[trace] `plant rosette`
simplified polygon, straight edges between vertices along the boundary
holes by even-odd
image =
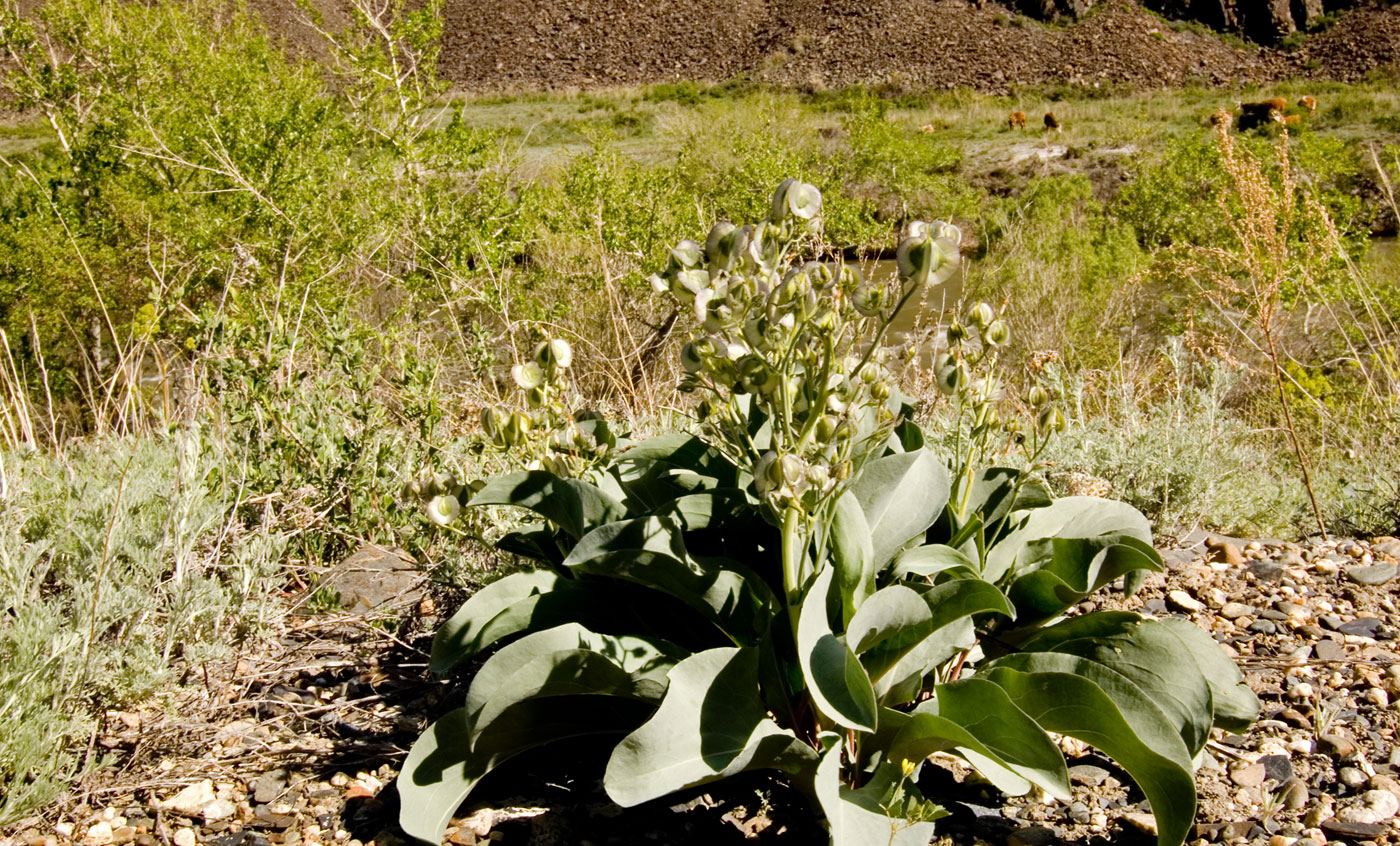
[[[412,748],[398,781],[404,830],[433,843],[474,787],[504,760],[551,741],[582,735],[614,734],[603,786],[613,801],[627,807],[756,768],[782,771],[806,796],[837,846],[927,843],[943,807],[914,783],[933,753],[958,755],[1004,793],[1070,797],[1066,762],[1051,733],[1077,737],[1114,758],[1141,788],[1157,818],[1160,846],[1181,845],[1196,813],[1193,761],[1214,728],[1241,731],[1257,716],[1258,702],[1211,637],[1188,622],[1104,611],[1068,616],[1094,591],[1162,567],[1145,517],[1125,504],[1086,496],[1052,499],[1037,474],[1040,449],[1064,422],[1042,387],[1027,393],[1031,424],[1003,420],[996,362],[1006,329],[991,307],[978,306],[949,328],[935,375],[957,408],[954,457],[946,463],[927,447],[888,366],[892,352],[882,345],[892,315],[906,302],[956,269],[958,233],[950,224],[909,223],[900,242],[895,279],[867,281],[820,244],[820,192],[792,179],[778,187],[769,219],[752,225],[716,224],[705,243],[681,242],[651,284],[694,312],[697,327],[682,352],[683,388],[696,394],[697,434],[675,433],[633,443],[624,439],[583,477],[527,468],[457,491],[459,506],[521,506],[540,520],[503,536],[499,547],[537,562],[537,569],[509,575],[472,595],[435,636],[430,666],[445,674],[471,656],[486,654],[461,706],[431,725]]]

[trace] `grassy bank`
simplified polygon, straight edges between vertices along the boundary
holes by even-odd
[[[546,336],[573,340],[578,397],[638,430],[686,418],[673,355],[692,318],[671,313],[646,283],[681,238],[701,238],[715,218],[756,219],[778,181],[797,176],[826,196],[826,239],[853,259],[890,256],[899,226],[912,219],[951,219],[963,228],[967,297],[1005,304],[1020,374],[1055,384],[1071,422],[1049,476],[1062,491],[1084,477],[1102,480],[1170,533],[1198,527],[1291,536],[1314,531],[1392,533],[1400,516],[1394,352],[1397,258],[1370,256],[1370,232],[1395,226],[1394,182],[1400,177],[1400,93],[1388,85],[1282,85],[1269,90],[1122,92],[1037,89],[1002,98],[966,92],[776,92],[738,83],[468,100],[447,93],[432,76],[433,19],[407,17],[393,25],[390,51],[365,27],[344,33],[334,72],[287,60],[252,20],[207,2],[107,10],[94,0],[55,0],[38,23],[5,18],[9,98],[22,109],[0,139],[0,522],[2,714],[36,730],[0,736],[0,825],[49,801],[99,756],[80,751],[94,715],[136,699],[264,627],[297,598],[302,566],[333,562],[363,541],[406,547],[437,575],[471,587],[483,579],[471,539],[433,527],[399,492],[406,481],[433,470],[472,479],[510,460],[484,443],[476,412],[508,394],[509,369]],[[1237,140],[1260,163],[1254,184],[1235,179],[1207,122],[1214,108],[1276,95],[1294,102],[1307,93],[1321,104],[1289,134],[1285,168],[1276,126]],[[925,374],[910,371],[908,385],[932,420],[944,411]],[[1007,128],[1011,110],[1027,111],[1033,130]],[[1048,109],[1064,124],[1056,135],[1037,128]],[[1272,217],[1251,216],[1271,196]]]

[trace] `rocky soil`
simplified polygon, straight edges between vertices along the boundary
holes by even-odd
[[[684,80],[726,80],[740,77],[771,84],[817,89],[866,84],[914,89],[967,87],[996,93],[1031,84],[1119,85],[1140,88],[1258,83],[1289,77],[1353,80],[1381,69],[1400,67],[1400,5],[1361,5],[1292,52],[1233,43],[1204,30],[1178,29],[1129,0],[1072,3],[1090,8],[1081,18],[1048,25],[1022,16],[1009,4],[977,0],[571,0],[551,4],[529,0],[444,0],[441,72],[457,89],[474,91],[615,87]],[[282,37],[316,57],[326,56],[324,41],[304,22],[295,0],[249,0]],[[313,0],[330,30],[348,22],[347,0]]]
[[[348,612],[288,618],[279,637],[247,647],[226,661],[188,668],[183,686],[135,711],[109,713],[91,740],[92,754],[109,756],[112,767],[95,771],[67,801],[0,833],[2,843],[36,846],[211,843],[220,846],[361,846],[398,843],[394,769],[425,722],[455,705],[464,694],[461,681],[434,681],[425,671],[428,635],[455,599],[430,596],[415,573],[394,556],[368,549],[330,574]],[[1400,581],[1396,581],[1400,542],[1393,538],[1302,544],[1196,535],[1164,552],[1169,567],[1135,597],[1109,592],[1092,605],[1187,617],[1209,631],[1237,661],[1265,706],[1259,723],[1245,736],[1219,735],[1208,745],[1197,778],[1201,801],[1193,843],[1238,846],[1319,846],[1328,842],[1379,844],[1400,842],[1400,749],[1394,700],[1400,697]],[[496,772],[448,832],[451,843],[628,844],[817,843],[823,839],[792,789],[763,774],[622,812],[608,803],[579,748],[561,747]],[[951,757],[924,768],[922,787],[948,802],[954,813],[940,823],[937,843],[1024,846],[1060,843],[1149,845],[1154,828],[1141,795],[1122,771],[1081,744],[1065,740],[1075,791],[1073,803],[997,799]]]

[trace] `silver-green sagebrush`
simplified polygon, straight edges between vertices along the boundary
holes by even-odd
[[[1050,733],[1080,737],[1116,760],[1141,787],[1157,817],[1160,846],[1182,844],[1195,814],[1193,762],[1212,729],[1242,730],[1256,717],[1258,702],[1211,637],[1187,622],[1151,620],[1128,612],[1065,613],[1093,591],[1162,567],[1145,517],[1126,504],[1092,498],[1053,499],[1040,478],[1044,447],[1066,424],[1049,391],[1032,386],[1015,414],[997,369],[1010,332],[995,308],[979,303],[947,328],[934,364],[936,381],[953,406],[950,461],[927,449],[892,370],[902,351],[884,344],[890,320],[900,306],[951,275],[960,261],[958,229],[947,223],[912,222],[903,229],[894,278],[865,280],[822,241],[819,189],[791,179],[778,187],[767,218],[752,224],[717,223],[703,242],[680,242],[651,285],[694,314],[695,327],[682,352],[683,390],[695,394],[696,429],[633,443],[592,421],[567,417],[542,394],[572,355],[548,340],[514,372],[523,407],[483,415],[487,436],[504,448],[522,443],[500,423],[518,414],[557,431],[536,441],[529,468],[449,491],[439,483],[427,501],[438,522],[459,506],[517,505],[540,517],[498,544],[539,564],[479,590],[436,634],[431,667],[446,673],[470,656],[486,653],[462,706],[431,725],[411,750],[398,781],[407,833],[435,843],[463,799],[501,761],[550,741],[578,735],[614,734],[603,785],[614,802],[627,807],[754,768],[780,771],[805,794],[837,845],[926,844],[944,808],[915,782],[933,752],[954,753],[1007,794],[1070,795],[1066,764]]]

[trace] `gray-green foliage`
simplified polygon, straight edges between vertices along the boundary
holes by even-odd
[[[233,493],[214,484],[214,462],[198,432],[161,439],[119,440],[67,449],[64,453],[0,453],[0,703],[4,724],[24,729],[0,733],[0,824],[22,817],[68,787],[92,720],[104,711],[142,698],[163,681],[173,660],[195,663],[224,652],[234,637],[259,626],[257,598],[266,595],[269,573],[284,541],[278,534],[228,535],[218,544]]]
[[[945,224],[911,223],[900,242],[898,279],[869,283],[839,262],[820,262],[820,193],[790,179],[779,187],[765,220],[751,225],[716,224],[705,243],[682,241],[652,283],[695,314],[697,328],[681,356],[687,373],[682,388],[699,394],[700,435],[671,434],[633,444],[618,438],[616,453],[567,479],[541,468],[513,473],[462,490],[466,507],[516,503],[542,520],[504,537],[500,547],[537,560],[540,569],[510,575],[474,594],[437,634],[430,665],[441,673],[484,653],[463,706],[432,725],[412,748],[398,782],[405,831],[435,843],[460,802],[500,762],[551,740],[598,732],[619,737],[607,763],[603,786],[617,803],[630,806],[751,769],[781,770],[803,791],[839,846],[927,842],[942,806],[913,786],[920,767],[934,751],[958,754],[1004,791],[1070,795],[1065,762],[1048,732],[1079,736],[1115,758],[1143,789],[1157,817],[1161,846],[1182,844],[1196,812],[1192,761],[1213,727],[1240,731],[1256,716],[1258,703],[1207,633],[1122,612],[1063,615],[1096,589],[1161,567],[1146,518],[1125,503],[1073,497],[1052,501],[1036,474],[1044,440],[1065,424],[1042,390],[1030,433],[999,418],[995,358],[1008,330],[990,306],[976,307],[936,365],[938,382],[959,404],[959,446],[949,467],[928,449],[893,386],[881,340],[891,313],[925,284],[945,278],[958,261],[956,230]],[[993,450],[1003,440],[1025,449]]]

